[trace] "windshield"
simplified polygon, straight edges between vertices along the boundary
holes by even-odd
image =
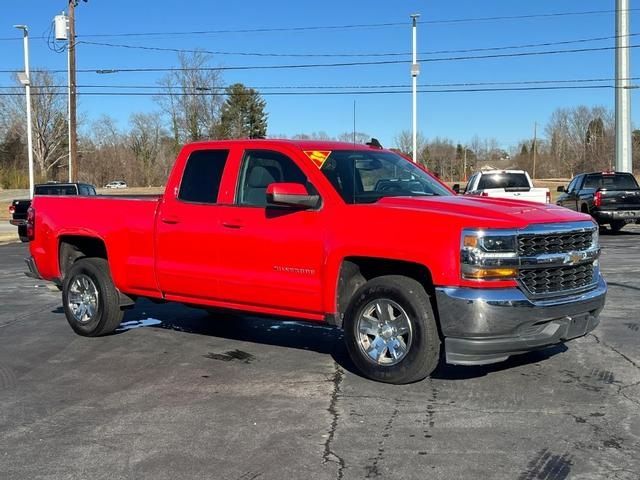
[[[321,171],[341,196],[348,203],[371,203],[385,197],[400,196],[430,196],[437,195],[448,196],[453,194],[436,180],[424,171],[409,161],[394,153],[382,151],[344,150],[332,151],[322,165]]]
[[[481,190],[497,188],[526,188],[530,187],[527,177],[524,173],[513,173],[501,172],[503,173],[483,174],[481,177],[478,185],[478,189]]]

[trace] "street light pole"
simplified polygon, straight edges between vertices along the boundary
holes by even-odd
[[[415,164],[417,161],[417,78],[420,72],[418,63],[417,62],[417,19],[421,14],[413,14],[409,16],[412,20],[412,64],[411,68],[412,84],[412,159]]]
[[[24,25],[15,25],[14,27],[23,31],[24,57],[25,70],[24,73],[24,78],[20,78],[20,82],[25,86],[26,100],[27,126],[28,159],[30,200],[33,198],[34,190],[34,177],[33,154],[32,126],[31,111],[31,94],[29,60],[28,26]]]
[[[76,110],[77,104],[76,93],[76,62],[75,47],[76,43],[75,34],[75,10],[76,0],[69,0],[68,7],[69,34],[68,45],[69,100],[69,128],[70,132],[69,137],[70,149],[69,176],[70,182],[77,182],[78,174],[77,132],[77,125]]]
[[[629,29],[629,0],[616,0],[616,64],[615,95],[615,126],[616,132],[615,167],[616,171],[625,172],[632,172],[632,153],[631,128],[629,77],[630,68]]]

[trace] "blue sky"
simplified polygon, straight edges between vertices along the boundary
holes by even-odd
[[[120,0],[90,0],[77,6],[77,40],[170,48],[201,49],[229,52],[251,52],[293,54],[326,54],[400,52],[411,52],[410,13],[419,12],[423,22],[444,20],[608,10],[615,8],[614,0],[542,0],[527,2],[510,0],[402,1],[335,1],[309,2],[271,1],[215,2],[208,0],[135,2]],[[544,125],[554,109],[582,104],[614,106],[614,89],[517,92],[420,93],[419,98],[419,129],[427,138],[446,137],[464,143],[474,136],[495,137],[505,148],[531,136],[534,122]],[[333,136],[352,129],[353,103],[355,99],[357,129],[377,137],[385,145],[391,145],[396,134],[411,127],[411,94],[363,95],[266,96],[270,134],[291,134],[323,131]],[[615,16],[611,13],[521,19],[419,24],[418,52],[428,52],[566,41],[615,35]],[[475,60],[423,62],[418,84],[496,82],[606,78],[614,77],[614,51]],[[410,57],[373,58],[265,57],[214,55],[210,66],[241,66],[407,59],[406,63],[384,65],[331,68],[224,71],[224,83],[241,82],[255,87],[344,85],[410,85]],[[11,25],[24,22],[31,30],[31,66],[66,70],[66,54],[52,52],[43,39],[36,38],[47,34],[53,17],[66,7],[66,0],[22,0],[18,2],[4,2],[0,35],[1,69],[22,69],[22,42],[5,38],[21,36]],[[77,53],[78,68],[96,69],[177,66],[177,54],[80,44]],[[124,128],[131,113],[158,110],[151,97],[80,97],[79,109],[88,121],[105,114],[115,117]],[[108,75],[78,74],[78,85],[155,85],[162,73],[120,73]],[[405,22],[400,26],[296,31],[171,35],[166,32],[344,25]],[[487,53],[502,53],[614,46],[614,39]],[[135,37],[82,37],[87,35],[160,31],[165,34]],[[640,10],[631,12],[631,33],[640,32]],[[0,74],[0,86],[11,85],[10,74]],[[420,58],[441,58],[466,54],[431,54]],[[632,49],[631,76],[635,76],[636,49]],[[636,118],[639,104],[633,97],[632,114]],[[61,74],[60,83],[66,82],[66,74]],[[634,36],[630,44],[640,43]]]

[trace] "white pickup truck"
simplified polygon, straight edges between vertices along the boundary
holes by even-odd
[[[523,170],[488,170],[475,173],[470,179],[463,193],[466,195],[472,195],[502,198],[508,198],[543,203],[550,203],[550,193],[548,188],[535,188],[527,172]]]

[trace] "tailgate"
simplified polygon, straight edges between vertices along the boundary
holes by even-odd
[[[546,190],[544,189],[519,187],[512,187],[510,188],[501,188],[489,189],[483,190],[486,196],[497,198],[504,198],[528,201],[542,203],[546,203]]]
[[[26,199],[24,200],[13,200],[12,205],[15,209],[13,213],[13,220],[26,220],[27,216],[27,212],[32,200]]]
[[[601,195],[601,209],[605,210],[609,209],[622,210],[636,210],[640,209],[640,189],[615,190],[603,189],[599,191]]]

